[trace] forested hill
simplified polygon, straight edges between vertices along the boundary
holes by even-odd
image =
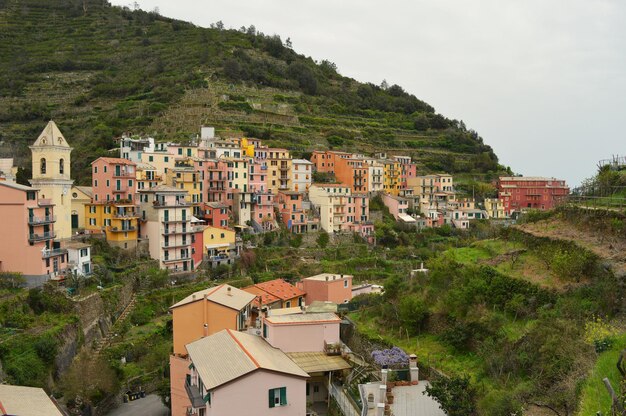
[[[315,60],[297,53],[288,41],[260,33],[252,27],[229,31],[218,24],[203,28],[146,11],[115,7],[102,0],[0,0],[0,157],[14,156],[27,169],[22,176],[29,174],[30,157],[28,147],[36,138],[49,119],[54,119],[75,149],[72,156],[73,174],[81,184],[89,180],[89,162],[115,146],[114,138],[127,131],[137,134],[149,134],[161,140],[185,140],[198,132],[201,124],[217,126],[218,133],[261,137],[271,145],[288,147],[300,158],[315,149],[332,148],[366,152],[389,151],[411,155],[418,161],[421,172],[448,171],[491,175],[501,168],[494,153],[473,130],[467,129],[462,122],[446,118],[399,86],[366,84],[341,76],[332,62]]]

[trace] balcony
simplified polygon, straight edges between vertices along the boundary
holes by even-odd
[[[43,207],[44,206],[53,206],[55,205],[51,199],[39,199],[38,201],[38,205]]]
[[[42,241],[49,240],[56,238],[56,233],[54,232],[46,232],[42,233],[34,233],[29,235],[29,241],[32,242]]]
[[[109,231],[114,232],[127,232],[136,231],[137,227],[133,226],[129,226],[125,227],[110,227]]]
[[[186,254],[185,256],[171,257],[163,257],[162,256],[161,261],[165,263],[178,262],[189,260],[191,259],[191,258],[190,254]]]
[[[47,259],[53,257],[64,255],[68,252],[67,251],[66,249],[62,249],[58,248],[56,249],[47,249],[42,251],[42,257],[43,259]]]
[[[177,228],[172,229],[168,228],[163,230],[162,235],[167,235],[184,234],[188,234],[193,233],[193,230],[189,229],[175,229]]]
[[[52,216],[48,215],[49,216],[39,217],[29,217],[28,222],[29,225],[37,225],[53,223],[56,221],[56,216]]]
[[[124,186],[125,187],[116,188],[111,191],[114,193],[126,193],[128,192],[128,188]]]
[[[117,212],[113,213],[113,218],[127,219],[138,218],[139,216],[138,214],[134,212],[126,213],[120,213]]]
[[[186,380],[185,385],[185,389],[190,400],[191,404],[193,408],[204,408],[206,404],[202,395],[198,387],[191,385],[189,380]]]
[[[179,200],[177,200],[173,203],[171,203],[167,201],[154,201],[153,204],[154,207],[168,207],[185,206],[189,205],[183,198]]]
[[[184,222],[189,222],[190,220],[190,218],[171,218],[167,217],[169,218],[164,218],[163,221],[165,223]]]
[[[342,350],[342,346],[340,342],[334,343],[327,343],[324,339],[324,351],[326,355],[332,356],[341,355]]]
[[[187,247],[191,245],[191,241],[190,240],[188,241],[176,242],[178,241],[168,242],[163,244],[163,248],[168,248],[183,247]]]
[[[136,175],[134,171],[133,172],[125,171],[118,171],[120,172],[115,172],[113,173],[113,177],[118,178],[128,178],[135,179]]]

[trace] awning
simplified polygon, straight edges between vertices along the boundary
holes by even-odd
[[[409,215],[401,213],[399,213],[398,216],[398,218],[404,222],[409,223],[413,223],[417,221],[412,217]]]
[[[306,372],[310,374],[315,373],[332,371],[350,369],[351,365],[339,355],[330,356],[323,352],[293,352],[287,354],[296,364]]]

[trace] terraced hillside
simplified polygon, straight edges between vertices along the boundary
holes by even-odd
[[[25,169],[21,177],[28,177],[29,153],[27,148],[50,118],[54,119],[75,148],[73,155],[73,173],[80,184],[89,180],[89,162],[115,146],[114,138],[126,130],[138,134],[150,134],[162,140],[184,140],[197,133],[201,124],[215,125],[220,133],[244,134],[263,138],[271,144],[286,147],[301,155],[317,148],[349,149],[370,152],[387,150],[412,155],[419,161],[422,172],[442,170],[490,175],[501,169],[493,152],[476,133],[459,121],[447,119],[425,103],[396,85],[380,87],[341,76],[333,64],[299,55],[276,36],[266,36],[251,27],[238,30],[199,27],[140,10],[113,7],[103,0],[0,0],[0,156],[14,156]]]

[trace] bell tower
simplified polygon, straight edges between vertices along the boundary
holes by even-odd
[[[30,182],[33,187],[40,190],[39,197],[45,199],[51,199],[54,204],[54,213],[56,220],[54,227],[58,239],[69,239],[71,235],[71,197],[69,193],[74,181],[70,177],[70,156],[72,149],[53,120],[49,122],[33,145],[30,146],[32,158],[32,178]]]

